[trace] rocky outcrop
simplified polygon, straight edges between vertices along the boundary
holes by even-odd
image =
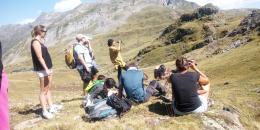
[[[183,14],[180,18],[180,22],[185,22],[192,21],[196,19],[202,18],[202,17],[214,14],[216,14],[219,10],[218,8],[211,4],[208,4],[202,7],[197,9],[194,13],[188,14]]]
[[[255,10],[253,11],[252,12],[252,13],[248,15],[245,19],[242,20],[238,28],[229,33],[228,36],[231,37],[235,36],[239,34],[245,35],[247,33],[253,30],[258,30],[256,31],[260,32],[260,10]]]
[[[237,40],[231,43],[224,48],[222,49],[219,48],[215,50],[213,54],[215,55],[218,54],[224,53],[236,48],[240,47],[240,46],[248,44],[249,42],[253,40],[252,38],[248,37],[244,37],[239,40]]]

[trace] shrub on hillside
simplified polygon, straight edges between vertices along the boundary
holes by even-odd
[[[202,17],[210,15],[215,14],[219,11],[219,9],[211,4],[208,4],[202,7],[197,9],[194,13],[190,14],[183,14],[180,18],[180,22],[185,22],[192,21],[196,19],[202,18]]]
[[[184,39],[182,38],[185,37],[185,36],[193,34],[193,33],[192,29],[188,29],[178,28],[173,32],[173,37],[172,35],[169,39],[171,44],[172,43],[173,44],[178,42]]]

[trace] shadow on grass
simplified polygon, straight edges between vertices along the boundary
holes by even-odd
[[[83,98],[79,97],[81,98],[76,98],[65,100],[61,100],[62,103],[65,103],[74,101],[83,100],[85,98]]]
[[[173,102],[169,99],[163,96],[160,96],[157,98],[163,101],[159,101],[155,103],[148,105],[149,111],[155,113],[159,115],[166,116],[175,116],[172,107],[172,103],[170,102]]]
[[[32,107],[26,108],[22,109],[24,110],[20,110],[19,109],[18,114],[24,115],[27,115],[32,114],[41,115],[42,111],[42,109],[40,105],[40,104],[37,105]]]
[[[155,113],[159,115],[166,116],[174,116],[174,113],[171,106],[171,103],[159,102],[158,102],[148,105],[149,111]]]

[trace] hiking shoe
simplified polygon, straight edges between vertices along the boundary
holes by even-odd
[[[52,107],[56,108],[56,109],[60,110],[64,107],[61,105],[57,104],[53,104]]]
[[[42,116],[46,119],[52,119],[54,117],[53,114],[47,111],[43,111],[42,114]]]
[[[50,106],[49,111],[49,112],[53,113],[57,113],[59,110],[63,108],[63,106],[61,105],[52,104],[54,105]]]

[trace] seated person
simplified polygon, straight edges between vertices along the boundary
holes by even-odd
[[[120,98],[122,98],[122,93],[124,88],[126,94],[126,98],[127,98],[137,103],[142,103],[148,101],[151,96],[155,95],[155,92],[157,92],[153,90],[157,89],[161,91],[162,90],[163,90],[160,85],[159,86],[157,81],[152,82],[145,90],[143,81],[148,79],[148,76],[141,70],[139,70],[136,64],[137,63],[130,63],[128,66],[128,67],[127,71],[122,71],[121,77],[120,78],[120,82],[118,96]]]
[[[173,105],[173,109],[175,114],[178,115],[183,115],[191,113],[196,113],[205,112],[207,109],[207,101],[209,94],[209,90],[210,86],[209,81],[206,75],[204,74],[198,69],[194,60],[188,60],[187,58],[181,57],[176,60],[176,64],[177,72],[170,75],[169,81],[172,85]],[[194,72],[187,71],[190,67]]]
[[[103,75],[97,75],[97,73],[95,73],[92,77],[93,81],[92,79],[89,84],[86,86],[85,90],[86,94],[87,92],[88,94],[95,85],[96,84],[101,83],[99,82],[104,82],[104,81],[106,77]]]
[[[157,66],[154,70],[154,78],[159,81],[159,80],[163,80],[168,78],[171,74],[172,72],[168,69],[165,67],[166,66],[162,64],[162,65]]]
[[[108,90],[116,86],[116,83],[114,79],[112,78],[107,78],[103,75],[99,75],[97,79],[93,83],[93,87],[91,87],[91,88],[88,92],[87,96],[86,96],[84,101],[83,104],[84,106],[88,106],[94,103],[99,101],[99,99],[103,99],[108,97],[109,96],[108,94]]]

